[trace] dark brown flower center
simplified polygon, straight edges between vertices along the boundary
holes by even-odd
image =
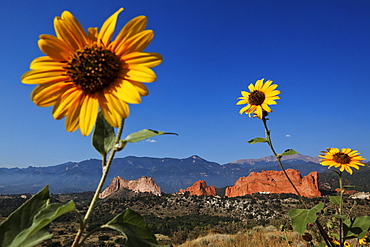
[[[119,58],[112,52],[102,47],[93,46],[89,46],[79,50],[74,54],[69,62],[68,61],[67,73],[70,77],[72,82],[78,87],[82,90],[88,93],[94,93],[100,91],[111,84],[117,77],[120,67],[120,62]]]
[[[248,100],[249,104],[254,105],[260,105],[264,102],[265,98],[265,94],[261,91],[257,90],[252,92],[249,94],[249,96]]]
[[[349,164],[351,160],[351,159],[347,154],[340,152],[337,153],[333,155],[333,159],[336,163],[345,164]]]

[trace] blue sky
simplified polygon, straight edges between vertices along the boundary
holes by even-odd
[[[269,124],[274,144],[278,152],[292,148],[305,155],[316,156],[327,147],[348,147],[358,150],[366,159],[370,157],[369,105],[370,79],[370,1],[306,1],[192,0],[185,1],[177,0],[78,1],[74,0],[54,1],[47,0],[29,1],[14,0],[1,2],[1,28],[0,111],[0,167],[45,166],[100,157],[91,145],[91,136],[83,137],[78,131],[71,133],[65,131],[64,120],[56,121],[51,117],[52,108],[39,108],[29,99],[34,86],[21,84],[20,77],[28,70],[30,61],[44,54],[38,49],[37,42],[39,34],[54,34],[53,19],[67,9],[80,21],[84,28],[101,26],[105,19],[121,7],[126,8],[119,16],[117,31],[129,20],[139,15],[146,15],[149,19],[148,28],[154,30],[156,36],[146,51],[162,53],[164,62],[154,69],[158,78],[156,82],[147,85],[151,93],[140,105],[131,105],[131,115],[126,121],[125,135],[146,128],[179,133],[179,136],[160,136],[149,141],[129,145],[115,157],[138,156],[183,158],[196,154],[208,160],[222,164],[240,159],[263,157],[272,154],[265,144],[247,144],[247,140],[264,135],[262,121],[238,114],[240,106],[235,105],[242,89],[246,91],[248,85],[261,78],[272,79],[282,93],[278,105],[272,106]]]

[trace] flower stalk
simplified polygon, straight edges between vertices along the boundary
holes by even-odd
[[[307,205],[302,196],[290,178],[285,169],[281,161],[282,156],[276,153],[276,152],[273,146],[271,138],[270,131],[267,126],[267,119],[264,113],[262,117],[262,121],[264,126],[267,143],[277,160],[279,165],[287,179],[292,186],[299,198],[302,204],[305,208],[305,209],[309,209],[308,205]],[[316,222],[315,223],[327,246],[334,247],[327,234],[324,230],[320,223],[316,220]]]
[[[106,155],[102,155],[102,175],[99,183],[92,199],[90,205],[82,222],[80,225],[80,227],[72,245],[72,247],[79,247],[83,242],[86,238],[84,238],[80,241],[81,238],[88,222],[91,216],[97,202],[98,198],[106,179],[115,154],[118,150],[117,151],[116,145],[119,144],[122,134],[124,126],[124,120],[126,119],[121,119],[121,124],[116,135],[113,148],[107,161],[106,160]]]

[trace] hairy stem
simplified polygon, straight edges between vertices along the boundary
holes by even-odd
[[[72,245],[72,247],[77,247],[81,245],[82,243],[86,238],[84,238],[80,241],[82,235],[91,216],[97,202],[98,198],[103,186],[109,171],[111,165],[115,154],[117,151],[116,145],[119,144],[123,130],[124,126],[124,119],[121,119],[121,124],[119,128],[114,142],[114,146],[107,161],[105,156],[103,156],[102,161],[102,174],[101,178],[94,195],[91,201],[90,205],[76,236]]]
[[[340,198],[339,205],[339,215],[342,215],[343,213],[343,193],[344,195],[343,183],[342,172],[340,171],[338,175],[339,177],[340,195],[339,200]],[[340,235],[340,246],[342,247],[344,246],[343,227],[343,221],[341,217],[340,219],[340,223],[339,227]]]
[[[291,180],[284,167],[281,161],[281,155],[277,154],[274,148],[271,140],[270,131],[267,126],[267,120],[264,116],[262,119],[265,130],[266,138],[268,144],[272,152],[276,158],[279,164],[279,165],[287,179],[292,186],[296,193],[299,197],[301,202],[306,209],[309,209],[303,198],[298,190],[294,184]],[[320,233],[324,239],[328,247],[329,246],[333,246],[327,234],[324,230],[320,223],[316,220],[316,222],[315,223]]]

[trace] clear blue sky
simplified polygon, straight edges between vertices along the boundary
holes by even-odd
[[[303,154],[316,156],[327,147],[346,147],[357,149],[365,158],[370,159],[370,102],[370,1],[364,0],[301,1],[203,0],[176,0],[78,1],[74,0],[54,1],[47,0],[29,1],[2,1],[0,19],[1,23],[0,94],[0,167],[10,167],[45,166],[100,157],[91,145],[91,136],[83,137],[79,131],[71,133],[65,131],[64,120],[56,121],[51,117],[52,108],[39,108],[29,99],[34,86],[21,84],[20,77],[28,70],[30,61],[44,54],[38,49],[37,42],[39,34],[54,34],[53,19],[67,9],[80,21],[84,28],[98,27],[121,6],[126,9],[120,14],[117,26],[117,31],[129,20],[139,15],[146,15],[149,19],[148,28],[154,30],[155,36],[147,51],[162,53],[164,62],[154,69],[158,78],[156,82],[147,85],[151,93],[140,105],[131,105],[131,116],[127,119],[124,135],[146,128],[164,131],[177,132],[180,136],[160,136],[150,141],[130,145],[115,157],[139,156],[184,158],[194,154],[222,164],[240,159],[263,157],[272,154],[265,144],[248,145],[247,140],[264,135],[262,121],[238,113],[241,106],[235,105],[242,89],[246,91],[249,84],[261,78],[271,79],[279,85],[278,89],[282,92],[277,105],[272,107],[269,124],[276,149],[281,152],[287,148],[293,148]]]

